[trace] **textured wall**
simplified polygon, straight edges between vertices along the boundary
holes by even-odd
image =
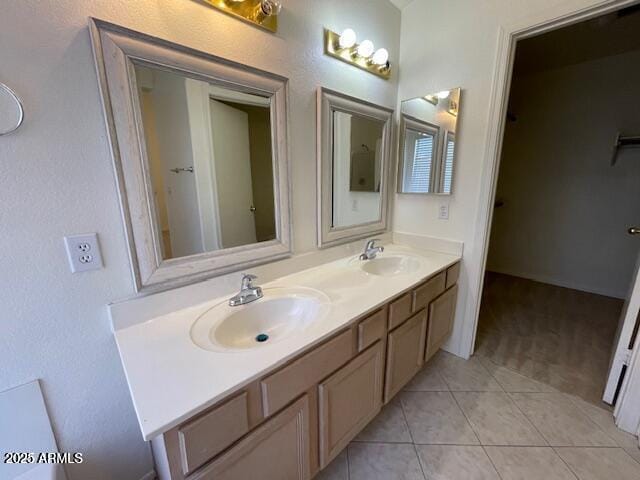
[[[142,442],[104,305],[133,294],[122,225],[87,27],[89,15],[290,77],[290,147],[293,190],[293,213],[295,248],[299,252],[315,249],[315,90],[321,85],[392,107],[396,105],[396,82],[380,79],[322,55],[322,26],[340,30],[348,26],[390,50],[392,62],[398,62],[400,12],[386,0],[286,0],[278,34],[272,35],[238,21],[191,0],[5,0],[0,17],[0,79],[16,89],[25,102],[27,118],[24,127],[14,135],[0,139],[0,252],[0,325],[3,333],[0,337],[0,391],[39,377],[61,451],[84,451],[86,462],[67,469],[71,479],[138,479],[152,468],[149,448]],[[104,270],[78,275],[69,274],[62,238],[64,234],[98,231],[105,261]]]

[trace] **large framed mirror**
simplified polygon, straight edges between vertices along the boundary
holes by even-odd
[[[135,286],[138,291],[165,289],[284,257],[291,254],[290,210],[287,157],[287,79],[196,51],[98,20],[92,20],[91,27],[94,50],[113,155]]]
[[[318,91],[318,177],[319,181],[318,224],[318,242],[321,247],[329,246],[368,236],[387,229],[387,189],[390,153],[393,110],[383,107],[321,87]]]
[[[452,195],[456,145],[456,136],[460,106],[460,87],[403,101],[401,105],[398,193]]]

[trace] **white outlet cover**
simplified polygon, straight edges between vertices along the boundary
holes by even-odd
[[[74,235],[64,237],[65,244],[70,268],[72,273],[101,269],[103,266],[102,258],[96,232],[91,234]]]

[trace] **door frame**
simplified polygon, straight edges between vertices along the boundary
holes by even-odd
[[[469,254],[468,263],[471,267],[469,282],[469,291],[464,306],[466,314],[464,320],[460,352],[469,358],[474,352],[480,310],[493,215],[493,205],[495,200],[510,89],[517,41],[554,30],[636,4],[640,0],[602,0],[589,7],[580,6],[572,10],[571,6],[561,5],[535,14],[513,24],[499,27],[496,54],[496,59],[491,88],[484,157],[486,161],[480,179],[480,193],[478,199],[478,210],[476,216],[474,237],[478,239],[479,248]],[[624,401],[625,394],[640,397],[640,349],[636,343],[635,356],[624,383],[615,413],[616,418],[626,416],[624,404],[630,405],[633,403]],[[632,428],[633,434],[638,429],[635,424]]]

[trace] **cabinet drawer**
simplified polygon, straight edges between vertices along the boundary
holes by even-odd
[[[409,292],[391,303],[389,306],[389,330],[394,329],[410,317],[412,312],[412,292]]]
[[[249,431],[249,426],[247,408],[247,394],[244,392],[220,406],[179,428],[178,433],[178,440],[183,473],[188,474],[219,453]]]
[[[446,278],[446,272],[442,272],[437,275],[420,286],[413,291],[413,313],[425,307],[445,290]]]
[[[420,369],[423,363],[427,322],[427,315],[426,310],[422,310],[388,335],[387,359],[385,389],[385,403],[389,401]]]
[[[454,321],[458,287],[454,285],[429,305],[428,330],[425,357],[425,361],[428,361],[438,350],[442,346],[449,336],[452,330]]]
[[[452,266],[447,269],[446,278],[446,287],[447,289],[456,284],[458,280],[460,272],[460,262],[459,262]]]
[[[383,370],[384,359],[382,342],[378,342],[373,346],[362,353],[319,385],[320,459],[320,468],[326,467],[348,444],[379,412],[382,404]]]
[[[301,394],[346,363],[351,357],[352,353],[353,337],[352,330],[350,329],[294,361],[277,372],[263,379],[260,384],[263,403],[263,409],[265,417],[273,414]]]
[[[358,326],[358,352],[361,352],[378,340],[382,339],[386,333],[386,308],[375,313],[359,323]]]
[[[310,476],[309,398],[305,395],[283,411],[266,422],[213,462],[189,478],[189,480],[243,480],[248,479],[273,480],[308,480]]]

